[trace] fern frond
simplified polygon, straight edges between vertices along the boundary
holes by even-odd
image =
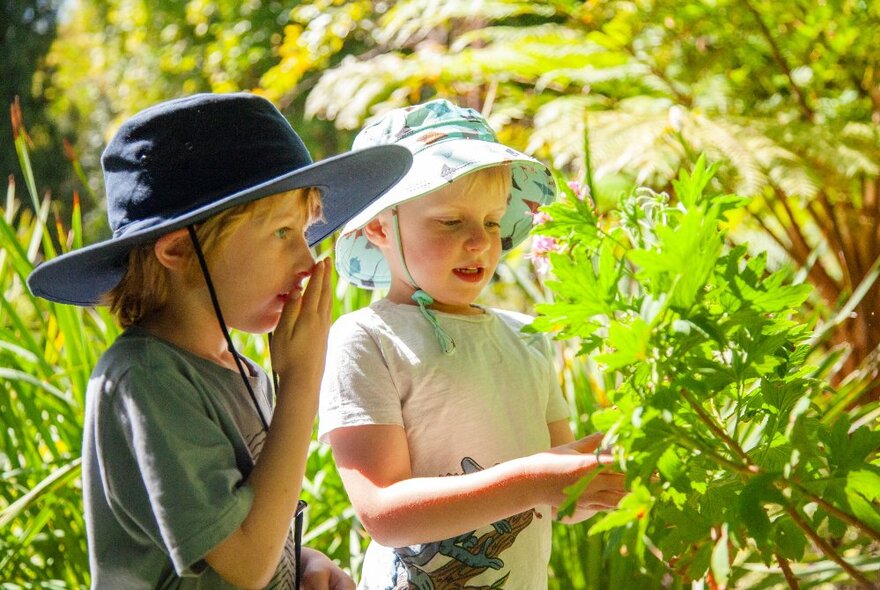
[[[425,38],[439,30],[448,29],[450,22],[454,20],[465,20],[484,25],[489,22],[495,22],[519,16],[529,15],[547,18],[552,17],[556,11],[553,6],[537,2],[493,0],[476,3],[470,0],[405,0],[396,3],[380,21],[380,26],[375,33],[375,38],[379,43],[399,48]]]

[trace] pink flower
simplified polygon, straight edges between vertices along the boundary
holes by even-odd
[[[547,213],[540,211],[536,211],[532,216],[532,221],[533,225],[540,225],[552,220],[552,219]]]
[[[531,251],[533,255],[545,255],[550,252],[555,252],[558,248],[558,244],[555,238],[541,235],[534,235],[532,242],[532,249]]]
[[[538,275],[543,276],[549,272],[550,266],[548,254],[559,250],[559,245],[554,237],[540,235],[536,235],[532,237],[531,250],[527,257],[532,260],[535,270]]]
[[[576,181],[569,181],[567,184],[569,188],[575,195],[578,200],[583,201],[590,195],[590,190],[589,186],[580,182]]]
[[[549,259],[546,257],[533,257],[532,260],[535,270],[536,274],[542,277],[546,276],[549,273],[550,267]]]

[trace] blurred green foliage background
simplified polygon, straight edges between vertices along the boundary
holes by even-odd
[[[767,254],[768,273],[784,267],[814,290],[798,311],[798,320],[815,331],[820,371],[828,383],[824,411],[848,416],[876,432],[878,422],[880,314],[880,100],[880,4],[872,0],[584,0],[402,0],[398,1],[168,0],[10,0],[0,5],[0,94],[10,106],[17,96],[27,133],[14,138],[10,118],[0,115],[0,171],[11,177],[0,224],[0,383],[0,581],[7,587],[82,587],[88,583],[78,479],[83,394],[93,362],[118,332],[103,310],[69,310],[29,297],[22,279],[41,257],[107,236],[98,157],[120,121],[156,101],[203,91],[253,91],[269,97],[286,114],[317,159],[348,149],[356,129],[381,110],[442,96],[484,112],[505,142],[538,156],[567,178],[589,186],[599,213],[613,212],[636,185],[672,193],[679,169],[690,169],[701,152],[718,165],[714,189],[750,198],[748,206],[728,217],[728,240]],[[602,536],[587,537],[587,526],[556,528],[550,581],[554,588],[680,587],[689,580],[639,568],[632,560],[606,550]],[[310,461],[308,539],[356,573],[365,541],[325,448],[315,445]],[[571,342],[559,345],[560,375],[581,432],[591,427],[584,417],[608,405],[603,368]],[[534,312],[534,305],[555,299],[523,250],[506,259],[485,302]],[[837,567],[813,553],[801,571],[803,588],[848,579]],[[335,314],[369,304],[370,295],[339,283]],[[242,341],[244,351],[265,359],[262,342]],[[770,583],[785,583],[778,570],[769,574]]]

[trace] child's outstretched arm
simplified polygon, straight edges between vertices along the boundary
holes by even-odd
[[[301,298],[290,301],[286,306],[272,340],[272,363],[279,376],[279,389],[269,431],[260,456],[245,483],[253,490],[254,500],[250,512],[237,530],[207,554],[206,559],[213,568],[231,583],[245,587],[263,587],[268,583],[277,568],[299,497],[318,403],[318,395],[325,360],[327,337],[331,320],[332,294],[329,259],[316,264]],[[345,583],[328,586],[332,588],[355,588],[348,578]]]
[[[337,465],[358,516],[371,536],[383,546],[398,547],[446,539],[484,526],[540,505],[558,506],[565,498],[564,489],[599,466],[614,461],[611,455],[594,453],[602,436],[594,436],[556,446],[548,451],[505,462],[474,473],[440,477],[412,477],[406,434],[401,426],[394,425],[367,425],[338,428],[328,434]],[[605,504],[615,505],[623,493],[623,482],[616,474],[602,473],[594,480],[591,491]]]

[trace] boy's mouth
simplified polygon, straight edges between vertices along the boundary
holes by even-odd
[[[462,267],[453,269],[453,274],[460,279],[469,282],[478,282],[482,280],[485,270],[483,267],[473,266],[475,267]]]
[[[302,294],[303,289],[302,285],[298,284],[289,291],[283,292],[276,297],[284,303],[287,303],[289,300],[299,298]]]
[[[285,303],[291,299],[299,298],[302,294],[304,286],[303,285],[304,281],[311,275],[307,272],[302,272],[297,275],[296,281],[292,286],[290,290],[281,293],[277,296],[279,300],[283,301]]]

